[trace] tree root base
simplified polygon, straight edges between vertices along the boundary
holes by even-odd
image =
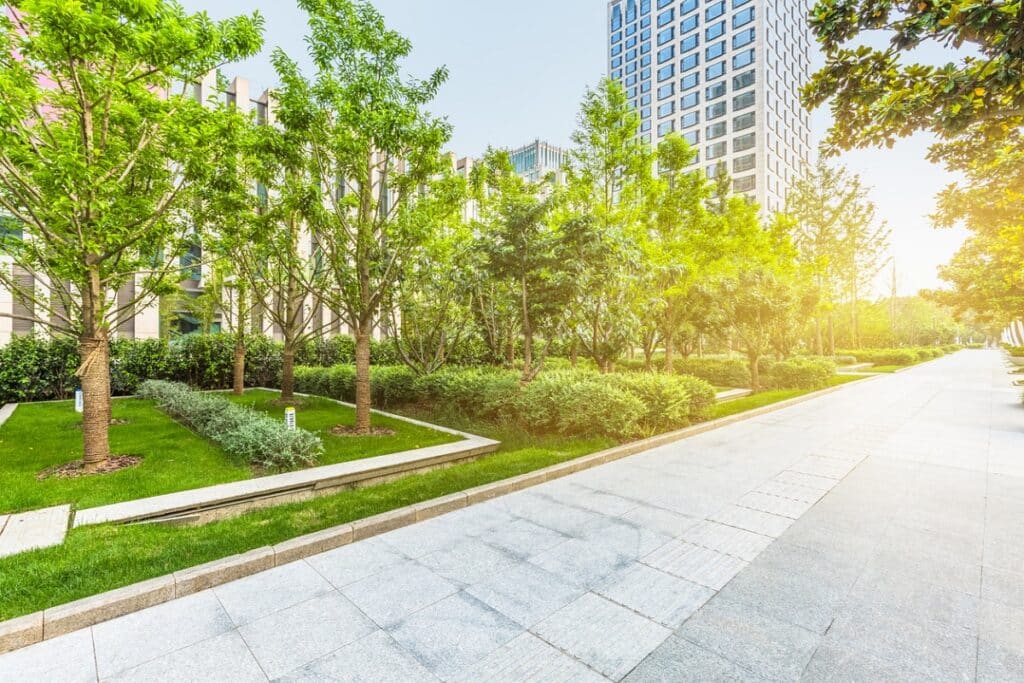
[[[371,427],[368,432],[359,432],[354,426],[344,425],[337,425],[331,429],[331,434],[340,437],[382,436],[395,436],[395,431],[391,429],[380,427]]]
[[[139,465],[144,459],[140,456],[113,456],[97,469],[90,471],[86,470],[83,462],[79,460],[51,467],[37,474],[37,480],[43,480],[51,478],[70,479],[88,476],[109,474]]]

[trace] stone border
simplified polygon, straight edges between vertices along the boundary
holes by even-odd
[[[202,523],[237,515],[259,508],[268,507],[334,493],[339,489],[357,488],[384,482],[402,476],[447,466],[493,453],[500,447],[500,442],[476,435],[382,411],[374,410],[374,414],[461,437],[458,441],[313,468],[192,489],[79,510],[74,515],[72,528],[108,523],[162,522],[187,523]],[[347,407],[355,407],[350,404],[325,397],[319,397]],[[252,387],[253,390],[278,391],[261,387]],[[297,396],[310,397],[297,392]]]
[[[875,375],[672,432],[615,447],[511,478],[491,483],[284,541],[276,545],[260,548],[89,597],[0,623],[0,654],[14,650],[241,578],[472,505],[720,428],[788,408],[884,376]]]

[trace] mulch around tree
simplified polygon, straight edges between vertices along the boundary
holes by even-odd
[[[78,460],[45,469],[37,475],[37,480],[44,480],[50,478],[63,478],[67,479],[88,476],[109,474],[139,465],[144,459],[140,456],[111,456],[104,465],[97,470],[90,472],[86,472],[82,461]]]

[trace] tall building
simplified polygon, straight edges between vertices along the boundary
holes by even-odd
[[[515,172],[530,182],[538,182],[553,172],[559,179],[566,156],[566,152],[561,148],[538,139],[528,144],[510,151],[509,156]]]
[[[734,179],[734,191],[749,196],[770,213],[784,208],[787,190],[811,160],[810,117],[800,104],[799,91],[810,75],[810,35],[806,23],[807,0],[612,0],[608,7],[608,56],[610,77],[621,82],[642,119],[642,135],[654,144],[672,131],[679,131],[699,154],[695,164],[712,176],[723,162]]]

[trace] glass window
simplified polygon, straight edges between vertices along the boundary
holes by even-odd
[[[733,111],[738,111],[754,105],[756,97],[755,91],[751,90],[743,93],[733,98]]]
[[[680,34],[683,34],[692,31],[698,27],[699,23],[699,15],[694,14],[684,18],[680,24]]]
[[[755,112],[749,112],[733,118],[733,128],[734,132],[745,130],[754,126],[755,124]]]
[[[754,132],[733,138],[733,152],[742,152],[753,148],[756,143],[756,136]]]
[[[705,93],[706,99],[709,101],[716,99],[725,95],[727,91],[726,82],[722,81],[707,87]]]
[[[725,4],[724,0],[722,0],[709,6],[705,11],[705,17],[709,20],[715,19],[723,15],[725,11]]]
[[[712,120],[724,116],[727,110],[725,102],[717,102],[706,107],[706,116],[707,120]]]
[[[748,171],[754,169],[756,166],[756,154],[750,154],[744,156],[735,158],[733,161],[733,165],[732,169],[734,173],[738,173]]]
[[[699,44],[699,34],[693,34],[684,38],[683,39],[680,44],[680,53],[685,52],[697,48]]]
[[[705,49],[705,56],[708,61],[713,60],[725,54],[726,50],[726,46],[725,41],[718,41]]]
[[[725,62],[723,61],[709,66],[706,70],[706,79],[709,80],[722,76],[725,72]]]
[[[683,138],[686,142],[692,146],[698,144],[700,141],[700,135],[699,131],[691,131],[683,134]],[[694,161],[700,161],[698,159]]]
[[[629,23],[635,21],[637,16],[637,6],[635,0],[627,0],[626,18],[626,22]]]
[[[674,130],[674,120],[670,120],[660,123],[658,126],[658,136],[662,137],[666,135]]]
[[[657,26],[660,28],[665,26],[673,22],[675,18],[675,13],[674,9],[670,9],[658,15],[657,20]]]
[[[745,51],[738,54],[733,57],[732,62],[733,68],[742,68],[748,66],[753,63],[755,55],[755,51],[751,49],[746,51]]]
[[[674,83],[669,83],[659,87],[657,94],[659,100],[675,95],[675,87]]]
[[[694,107],[698,105],[700,101],[700,96],[699,92],[693,92],[684,96],[681,100],[680,106],[684,109]]]
[[[755,74],[754,70],[751,70],[734,76],[733,81],[733,90],[739,90],[755,83]]]
[[[661,105],[657,109],[658,114],[658,118],[663,118],[675,113],[675,103],[673,99]],[[649,110],[646,115],[641,112],[641,116],[645,118],[649,117]]]
[[[732,39],[732,45],[734,50],[752,43],[755,39],[755,28],[750,28],[734,35]]]
[[[711,26],[705,30],[705,38],[710,41],[718,38],[724,35],[726,29],[725,22],[721,21]]]
[[[700,120],[700,113],[697,111],[692,111],[684,114],[681,118],[681,128],[688,128],[699,124]]]
[[[675,76],[675,67],[673,63],[668,65],[660,68],[657,73],[658,75],[657,81],[660,82],[667,80]]]
[[[673,27],[663,30],[658,34],[657,39],[657,44],[660,46],[673,40],[675,36],[675,31]]]
[[[723,156],[727,153],[728,149],[727,143],[724,141],[720,141],[706,147],[706,158],[709,160],[717,159]]]
[[[691,53],[683,58],[680,64],[680,71],[686,71],[694,68],[699,65],[699,55],[696,53]]]
[[[619,30],[622,26],[622,19],[623,21],[622,13],[620,4],[613,7],[612,14],[611,27],[613,31]]]
[[[658,53],[658,63],[661,64],[667,61],[672,60],[675,56],[675,45],[671,45],[662,49]]]
[[[699,73],[692,72],[683,76],[680,86],[682,90],[687,90],[696,87],[700,83]]]
[[[717,122],[707,127],[706,132],[706,140],[713,140],[722,137],[727,134],[727,126],[725,122]]]
[[[756,189],[756,180],[754,175],[736,178],[734,179],[733,188],[735,192],[749,192]]]
[[[755,14],[755,7],[751,7],[740,11],[733,15],[732,25],[734,29],[745,25],[753,21]]]

